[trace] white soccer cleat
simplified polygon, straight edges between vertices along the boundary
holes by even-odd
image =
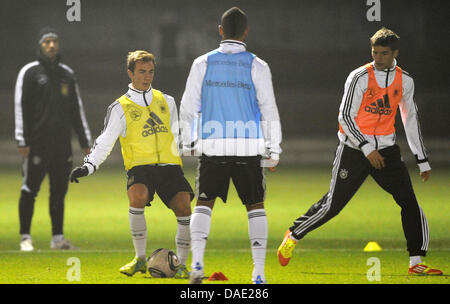
[[[189,284],[201,284],[204,282],[202,282],[204,274],[203,272],[203,268],[198,261],[195,266],[191,271],[189,278]]]
[[[51,241],[50,246],[51,249],[60,250],[77,250],[78,248],[72,245],[68,240],[64,239],[60,240],[62,241]]]
[[[203,278],[203,274],[199,272],[191,272],[189,279],[189,284],[202,284],[203,282],[202,283]]]
[[[20,242],[20,250],[26,252],[34,251],[34,246],[33,248],[32,240],[29,238],[25,239]]]

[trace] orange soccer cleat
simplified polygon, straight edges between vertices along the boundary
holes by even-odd
[[[443,273],[442,271],[438,269],[434,269],[427,265],[423,263],[420,263],[409,267],[408,274],[413,275],[443,275]]]
[[[291,231],[287,230],[285,234],[282,242],[277,251],[277,254],[279,262],[282,266],[286,266],[289,262],[292,256],[293,250],[294,250],[297,243],[297,242],[291,239],[290,237]]]

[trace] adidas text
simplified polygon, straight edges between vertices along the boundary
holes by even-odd
[[[156,133],[164,132],[168,132],[168,129],[164,126],[157,126],[155,127],[147,129],[149,130],[145,130],[142,132],[142,136],[144,137],[148,137],[146,136],[152,135]]]

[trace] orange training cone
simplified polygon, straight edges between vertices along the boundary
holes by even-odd
[[[229,279],[221,272],[215,272],[207,279],[210,281],[218,280],[222,281],[227,280]]]

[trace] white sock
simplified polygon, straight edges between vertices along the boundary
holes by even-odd
[[[297,239],[292,235],[292,231],[289,237],[291,237],[289,238],[296,242],[299,240]]]
[[[408,265],[413,266],[417,264],[422,263],[421,257],[419,256],[410,256],[410,264]]]
[[[55,242],[59,242],[63,240],[64,238],[63,234],[58,234],[60,235],[54,235],[52,236],[52,240]]]
[[[31,235],[29,234],[21,234],[21,241],[28,239],[31,239]]]
[[[196,206],[191,217],[190,227],[191,237],[191,247],[192,255],[191,272],[197,271],[203,273],[204,261],[204,253],[208,236],[210,231],[211,219],[211,215],[212,211],[209,207],[203,206]]]
[[[257,276],[260,275],[262,280],[265,280],[265,276],[264,272],[266,252],[267,242],[268,228],[267,217],[264,209],[257,209],[248,212],[248,228],[252,254],[254,267],[252,275],[252,279],[256,279]]]
[[[129,207],[129,215],[130,229],[132,237],[133,243],[135,249],[136,257],[146,259],[146,242],[147,230],[146,221],[144,213],[145,208],[139,208]]]
[[[191,239],[190,232],[190,222],[191,216],[186,216],[182,217],[177,217],[177,222],[176,245],[177,255],[182,265],[186,265],[186,262],[189,254],[190,248]]]

